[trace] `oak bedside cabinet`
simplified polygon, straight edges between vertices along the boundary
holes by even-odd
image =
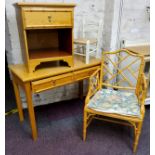
[[[28,72],[32,73],[37,68],[35,67],[41,64],[41,63],[45,63],[51,61],[55,61],[62,60],[68,63],[69,66],[73,66],[73,36],[74,14],[74,10],[75,4],[57,3],[17,3],[18,9],[20,11],[19,15],[22,16],[18,19],[20,19],[18,26],[19,26],[21,31],[20,36],[22,47],[23,45],[22,49],[24,52],[24,56],[26,67],[27,65]]]

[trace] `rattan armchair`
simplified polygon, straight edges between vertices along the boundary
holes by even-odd
[[[135,54],[125,49],[121,49],[114,52],[103,52],[102,62],[102,67],[92,74],[89,80],[89,86],[88,93],[86,97],[85,102],[83,122],[83,139],[85,142],[86,136],[87,128],[93,119],[97,119],[131,126],[134,128],[134,140],[133,151],[136,152],[137,147],[139,139],[141,132],[143,121],[145,113],[145,104],[144,106],[146,95],[146,89],[147,85],[143,71],[144,65],[144,60],[143,56]]]

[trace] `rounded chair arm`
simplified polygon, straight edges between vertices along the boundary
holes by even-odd
[[[86,96],[85,103],[85,105],[87,105],[91,97],[99,90],[100,86],[100,82],[101,68],[97,69],[89,78],[89,81],[88,92]]]

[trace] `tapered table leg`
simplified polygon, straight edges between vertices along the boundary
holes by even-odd
[[[21,122],[25,119],[24,118],[22,104],[20,96],[19,89],[18,85],[13,76],[13,80],[12,83],[13,81],[13,86],[16,100],[16,102],[18,110],[19,118]]]
[[[28,83],[24,83],[24,87],[27,101],[28,110],[30,123],[32,131],[32,135],[34,141],[35,140],[37,139],[37,130],[35,117],[33,104],[32,99],[32,92],[31,91],[30,82],[26,82]]]

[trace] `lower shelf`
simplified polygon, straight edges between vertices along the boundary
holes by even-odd
[[[50,58],[61,57],[66,56],[70,56],[73,54],[71,52],[63,51],[65,50],[60,50],[56,48],[52,49],[46,49],[32,50],[29,51],[29,58],[32,59],[37,59]]]
[[[72,51],[68,51],[70,52],[63,50],[61,50],[57,48],[52,48],[48,49],[44,49],[34,50],[29,50],[29,55],[28,68],[28,72],[33,72],[35,71],[37,66],[43,63],[54,61],[58,61],[63,60],[61,61],[67,62],[68,66],[72,67],[73,65],[73,58]]]

